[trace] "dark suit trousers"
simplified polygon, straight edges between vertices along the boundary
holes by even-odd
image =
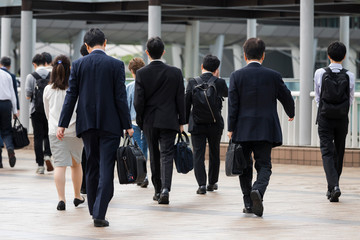
[[[271,157],[272,143],[264,141],[253,141],[251,142],[240,142],[243,148],[244,156],[248,162],[248,167],[240,177],[239,175],[241,190],[242,188],[244,202],[245,206],[251,206],[250,193],[253,190],[258,190],[263,197],[267,187],[269,183],[270,177],[272,173],[271,169],[272,167],[271,161]],[[252,186],[253,170],[252,158],[251,156],[252,152],[254,157],[255,163],[255,168],[257,171],[257,179]]]
[[[173,174],[174,145],[175,139],[177,132],[173,130],[167,129],[154,128],[149,126],[144,125],[143,129],[147,140],[150,154],[150,163],[152,175],[151,179],[155,189],[155,193],[160,193],[163,188],[167,188],[171,191],[172,172]]]
[[[209,169],[208,184],[214,184],[218,182],[219,171],[220,163],[220,142],[222,133],[222,129],[219,129],[215,127],[209,127],[209,128],[200,132],[192,133],[191,137],[192,141],[194,161],[194,171],[197,182],[199,186],[206,185],[206,180],[205,157],[206,143],[206,139],[208,140],[209,148]]]
[[[120,142],[120,137],[100,130],[91,129],[83,133],[82,134],[87,160],[86,167],[86,185],[88,204],[90,215],[92,215],[94,219],[104,219],[107,211],[108,205],[113,196],[114,188],[114,168],[116,156],[116,152]]]
[[[339,179],[342,172],[343,164],[343,160],[345,148],[345,143],[346,137],[348,130],[348,118],[344,119],[326,119],[319,116],[318,123],[318,132],[320,140],[320,149],[322,154],[323,166],[325,171],[326,177],[328,184],[328,190],[331,191],[335,186],[339,186]]]
[[[51,153],[49,140],[48,133],[48,121],[46,117],[45,113],[44,113],[35,112],[31,114],[31,119],[33,128],[34,140],[34,147],[36,159],[38,166],[43,166],[44,164],[44,155],[49,156],[53,155]]]

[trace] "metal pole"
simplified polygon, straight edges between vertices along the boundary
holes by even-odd
[[[193,42],[192,48],[193,48],[192,52],[193,56],[193,72],[196,76],[200,74],[200,66],[199,61],[200,63],[199,56],[199,38],[200,26],[200,22],[198,21],[193,21],[192,27],[193,26],[192,30],[193,32],[192,37],[193,39],[192,44]]]
[[[73,38],[72,42],[73,50],[72,59],[73,61],[79,59],[81,56],[80,51],[81,47],[83,44],[83,39],[85,35],[86,31],[84,30],[80,30],[80,32]]]
[[[6,56],[10,57],[11,47],[12,30],[11,27],[11,18],[7,18],[3,17],[1,19],[1,57]]]
[[[340,36],[339,37],[341,42],[345,45],[347,49],[347,53],[344,60],[342,64],[343,67],[348,69],[349,67],[349,61],[350,43],[349,39],[350,33],[350,20],[349,16],[341,16],[340,19],[340,27],[339,32]]]
[[[33,28],[32,26],[33,22],[33,15],[31,5],[31,1],[23,0],[22,4],[21,19],[21,34],[20,57],[21,82],[20,110],[21,109],[20,119],[23,125],[27,128],[29,127],[29,102],[26,98],[26,92],[25,88],[26,76],[32,72],[32,63],[31,65],[32,57],[32,48],[33,50],[32,42],[33,36],[32,38],[33,32],[32,34]]]
[[[192,47],[192,25],[189,23],[190,24],[186,25],[185,32],[185,78],[187,79],[191,77],[193,77],[194,73],[193,70],[193,66]]]
[[[155,37],[161,37],[161,7],[160,0],[149,0],[148,15],[148,38]]]
[[[247,19],[247,39],[251,38],[255,38],[257,36],[256,27],[256,19]]]
[[[300,117],[300,137],[299,145],[311,145],[311,106],[312,98],[310,97],[310,93],[312,89],[313,79],[313,71],[314,63],[313,65],[314,31],[314,0],[301,0],[300,3]]]

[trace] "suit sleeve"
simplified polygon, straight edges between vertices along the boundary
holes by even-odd
[[[291,92],[287,87],[281,77],[280,75],[279,77],[279,81],[278,94],[277,98],[281,103],[282,104],[285,111],[288,116],[288,117],[293,118],[295,115],[295,107],[293,98],[291,94]]]
[[[177,107],[179,120],[179,124],[182,125],[186,124],[187,120],[186,122],[185,105],[185,96],[184,92],[185,92],[184,86],[184,82],[182,74],[180,70],[178,70],[179,72],[179,83],[177,91],[176,100]]]
[[[77,67],[76,63],[75,61],[72,65],[69,81],[69,86],[66,92],[66,94],[64,102],[60,116],[58,126],[67,128],[68,127],[75,107],[79,94],[79,84],[77,76],[78,65]]]
[[[237,120],[238,113],[239,107],[239,99],[238,92],[236,88],[235,81],[235,77],[233,72],[230,77],[230,83],[228,91],[228,131],[230,132],[234,132]]]
[[[224,97],[228,97],[228,87],[225,80],[224,79],[220,79],[222,80],[221,84],[222,82],[222,89],[221,96]]]
[[[127,99],[126,89],[125,82],[125,74],[124,63],[120,61],[120,66],[118,66],[114,69],[117,69],[114,81],[114,90],[115,102],[117,110],[123,129],[130,129],[131,127],[131,121],[129,109]]]
[[[136,113],[136,122],[140,129],[143,129],[143,117],[144,111],[145,105],[144,107],[145,99],[145,94],[143,85],[141,80],[142,80],[140,75],[139,72],[140,71],[137,71],[135,81],[134,101],[134,106]]]
[[[192,79],[189,79],[186,89],[185,98],[186,120],[186,124],[190,123],[189,122],[189,119],[191,110],[192,102],[192,95],[193,83]]]

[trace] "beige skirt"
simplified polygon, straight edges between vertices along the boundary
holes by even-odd
[[[54,135],[49,135],[50,145],[51,150],[54,161],[54,165],[55,167],[66,166],[72,166],[72,157],[77,163],[81,163],[83,147],[83,143],[82,139],[75,137],[64,137],[62,141],[58,140],[56,136]]]

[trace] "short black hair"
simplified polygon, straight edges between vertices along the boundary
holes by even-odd
[[[45,59],[43,55],[41,54],[37,54],[33,57],[32,62],[33,63],[34,63],[39,66],[40,65],[45,65]]]
[[[80,54],[83,56],[85,56],[89,54],[87,50],[87,48],[85,44],[83,44],[80,49]]]
[[[11,59],[9,57],[5,56],[1,58],[0,63],[2,66],[6,67],[10,67],[11,65]]]
[[[147,46],[147,50],[149,54],[152,59],[160,59],[164,51],[164,44],[161,38],[159,37],[153,37],[149,39],[148,40],[146,46]]]
[[[345,57],[346,53],[346,47],[343,43],[339,41],[335,41],[330,44],[327,49],[327,53],[331,59],[337,62],[341,62]]]
[[[52,58],[51,54],[47,52],[42,52],[44,53],[40,53],[42,54],[44,58],[46,63],[49,64],[53,63],[52,62]]]
[[[259,38],[250,38],[244,43],[243,47],[245,55],[246,56],[248,60],[259,60],[262,58],[263,54],[265,51],[265,45],[264,41]]]
[[[210,54],[209,54],[205,56],[203,60],[203,68],[208,71],[213,72],[214,72],[218,69],[220,64],[220,60],[217,57]]]
[[[98,28],[92,28],[88,31],[87,31],[84,37],[84,43],[86,43],[89,47],[93,47],[99,45],[103,45],[105,41],[105,34]]]

